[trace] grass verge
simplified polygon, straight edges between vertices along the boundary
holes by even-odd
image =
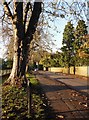
[[[36,80],[35,76],[31,74],[27,74],[27,79],[30,80],[31,84],[32,101],[32,114],[31,114],[29,119],[28,117],[28,109],[27,94],[27,89],[23,87],[13,86],[15,87],[13,87],[9,85],[5,85],[3,86],[2,84],[2,92],[3,90],[2,95],[2,118],[0,119],[5,120],[45,120],[45,115],[43,105],[44,104],[39,94],[38,95],[38,90],[39,90],[41,89],[37,86],[39,86],[39,82]]]

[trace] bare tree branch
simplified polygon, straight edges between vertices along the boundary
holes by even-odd
[[[31,9],[32,12],[32,6],[30,2],[28,2],[26,6],[25,11],[24,23],[24,27],[25,27],[27,18],[27,16],[29,9],[29,5]]]
[[[8,4],[6,3],[8,2],[3,2],[4,8],[6,15],[8,15],[8,17],[12,20],[13,20],[13,16],[10,9]]]
[[[36,29],[37,24],[39,17],[40,14],[42,9],[41,8],[41,2],[35,2],[34,5],[33,12],[32,10],[32,15],[30,19],[29,24],[27,29],[26,36],[28,36],[28,37],[34,34],[34,33]],[[34,20],[34,18],[35,18],[35,19]]]

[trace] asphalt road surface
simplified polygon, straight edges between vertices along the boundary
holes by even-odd
[[[68,75],[60,73],[56,74],[53,72],[46,71],[42,73],[44,74],[50,78],[55,79],[53,80],[57,80],[64,83],[70,87],[84,94],[89,94],[89,81],[87,77],[87,79],[75,77],[71,75]]]
[[[86,86],[87,84],[87,79],[86,81],[82,80],[78,81],[79,79],[72,76],[60,74],[56,74],[51,72],[45,71],[39,71],[37,72],[36,73],[36,77],[39,81],[42,88],[48,100],[49,104],[49,106],[53,109],[56,114],[56,118],[54,119],[50,119],[53,120],[62,120],[60,119],[65,120],[89,120],[89,99],[85,94],[81,94],[81,92],[77,92],[80,91],[81,91],[85,93],[88,93]],[[70,88],[71,85],[73,88],[72,90],[71,86]],[[76,89],[79,91],[74,90],[74,89]],[[68,84],[70,85],[65,85]],[[50,116],[51,118],[51,115]]]

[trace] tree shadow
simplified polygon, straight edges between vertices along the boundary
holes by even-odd
[[[61,85],[47,85],[41,84],[42,87],[45,93],[48,92],[54,92],[59,91],[59,92],[64,90],[70,90],[68,89],[72,90],[70,89],[75,90],[80,93],[82,94],[80,95],[87,95],[85,96],[89,97],[89,93],[88,95],[87,90],[89,90],[89,86],[75,86],[71,87],[73,86]],[[65,92],[67,91],[63,91]]]
[[[61,90],[65,90],[70,89],[66,86],[60,85],[47,85],[41,84],[41,85],[45,92],[53,92]]]

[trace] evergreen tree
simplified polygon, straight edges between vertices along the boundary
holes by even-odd
[[[85,21],[81,20],[79,20],[77,25],[76,28],[74,35],[75,37],[75,46],[76,50],[80,49],[80,47],[82,44],[83,40],[82,40],[84,35],[88,34],[87,33],[87,27],[85,23]]]
[[[84,37],[87,33],[87,27],[84,20],[79,20],[75,30],[74,37],[75,35],[75,41],[74,45],[75,51],[76,61],[76,65],[84,65],[81,63],[85,63],[80,61],[83,61],[83,58],[81,58],[79,57],[79,53],[78,52],[80,48],[81,50],[81,46],[85,43],[83,42],[86,42],[86,39]],[[85,59],[84,60],[85,62]],[[81,59],[82,59],[82,60],[81,60]]]
[[[63,58],[63,60],[65,64],[64,65],[64,66],[68,66],[69,70],[68,68],[68,73],[70,73],[70,66],[74,64],[73,60],[74,58],[74,28],[72,23],[70,22],[69,21],[65,27],[63,35],[63,42],[62,40],[63,47],[61,49],[63,53],[62,52]]]

